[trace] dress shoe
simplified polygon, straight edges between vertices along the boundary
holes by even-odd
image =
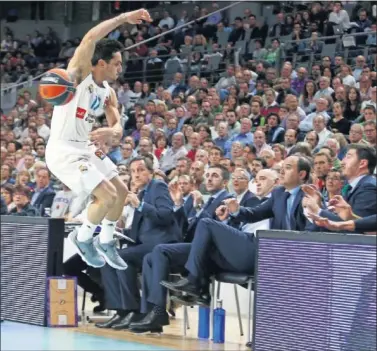
[[[170,324],[168,315],[165,311],[164,314],[156,314],[156,310],[153,310],[147,314],[143,319],[137,322],[134,322],[130,324],[129,329],[130,331],[138,333],[151,332],[162,332],[162,326],[165,326]]]
[[[163,332],[163,327],[159,326],[159,327],[150,328],[138,329],[129,329],[129,331],[136,334],[153,333],[159,333],[159,334]]]
[[[100,323],[96,323],[95,326],[99,328],[110,328],[115,324],[119,322],[123,317],[118,314],[115,314],[112,318],[105,322]]]
[[[134,322],[140,321],[143,317],[145,315],[135,312],[130,312],[118,322],[115,324],[113,324],[111,328],[115,330],[121,330],[128,329],[131,323]]]
[[[191,296],[195,297],[199,297],[200,295],[198,287],[194,284],[190,282],[187,278],[183,278],[177,282],[161,281],[160,284],[170,290],[183,293],[186,293]]]

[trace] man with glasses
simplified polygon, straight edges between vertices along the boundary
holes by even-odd
[[[329,201],[335,197],[337,195],[341,195],[341,191],[344,184],[344,178],[342,175],[341,171],[336,169],[332,168],[328,173],[325,180],[326,192],[323,194],[326,206],[328,205]]]
[[[125,143],[121,145],[121,149],[122,159],[118,164],[119,165],[126,165],[126,167],[134,156],[134,151],[133,146],[131,143],[125,142]]]
[[[349,139],[351,144],[352,143],[356,144],[362,142],[363,140],[364,129],[362,125],[358,124],[353,124],[351,127],[349,134]]]
[[[370,144],[375,146],[377,142],[376,133],[376,121],[368,121],[364,123],[364,130],[365,138]]]

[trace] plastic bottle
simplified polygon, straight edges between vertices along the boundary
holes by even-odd
[[[222,307],[222,300],[218,300],[217,303],[217,307],[214,311],[213,332],[213,342],[216,343],[224,343],[225,341],[225,322],[226,312]]]
[[[210,330],[210,309],[208,308],[203,307],[199,307],[199,314],[198,333],[198,338],[203,339],[207,339],[209,338]]]

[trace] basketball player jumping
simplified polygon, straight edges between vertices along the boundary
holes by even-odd
[[[151,22],[151,18],[147,10],[141,9],[136,11],[125,13],[114,18],[103,22],[91,29],[83,38],[68,66],[67,71],[75,82],[76,90],[75,96],[68,104],[54,108],[51,126],[51,133],[46,150],[46,162],[52,173],[74,192],[80,196],[87,196],[91,195],[94,200],[89,204],[87,215],[80,228],[70,233],[68,238],[74,244],[83,260],[89,265],[95,267],[102,267],[107,263],[115,269],[126,269],[127,265],[118,254],[113,236],[116,223],[122,212],[128,189],[119,177],[115,166],[101,149],[103,145],[110,142],[112,138],[122,138],[122,130],[116,94],[107,82],[116,80],[122,70],[122,57],[121,52],[123,47],[117,40],[102,39],[123,23],[138,24],[144,21]],[[92,130],[94,120],[105,112],[109,127]],[[102,228],[98,238],[93,239],[93,235],[97,226],[102,223]]]

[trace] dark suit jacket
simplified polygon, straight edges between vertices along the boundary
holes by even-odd
[[[270,198],[259,205],[253,208],[240,207],[239,213],[234,217],[241,222],[248,223],[254,223],[265,219],[272,218],[271,229],[283,230],[286,229],[285,220],[285,215],[287,210],[286,201],[284,201],[284,197],[285,187],[278,187],[272,191]],[[303,213],[303,209],[301,204],[304,194],[301,189],[300,189],[296,196],[293,205],[292,203],[291,226],[291,230],[298,231],[303,231],[307,224],[307,220]]]
[[[36,208],[29,203],[25,205],[21,212],[17,212],[17,208],[13,208],[9,213],[9,215],[16,216],[24,216],[33,217],[37,217],[41,216],[40,213],[37,208]]]
[[[50,187],[48,187],[41,192],[33,205],[33,207],[35,207],[40,212],[41,216],[45,216],[45,208],[51,208],[53,203],[53,200],[55,196],[55,191]]]
[[[182,235],[185,242],[192,242],[196,227],[200,219],[207,218],[211,218],[215,219],[216,217],[215,211],[220,205],[223,200],[227,198],[234,197],[225,190],[224,190],[215,198],[211,204],[206,210],[203,210],[199,213],[194,208],[192,212],[193,216],[191,217],[187,217],[184,210],[183,206],[177,209],[175,213],[178,223],[180,223]],[[199,215],[197,217],[197,212]]]
[[[185,213],[187,218],[190,218],[194,216],[196,212],[193,206],[193,199],[192,195],[189,195],[189,196],[185,202],[183,206]]]
[[[377,230],[377,215],[375,214],[370,216],[356,220],[355,221],[355,231],[360,232],[373,232]]]
[[[180,240],[179,235],[180,231],[174,217],[174,205],[169,193],[167,185],[161,181],[153,179],[146,188],[142,201],[142,210],[136,209],[135,212],[129,236],[138,243],[149,243],[154,244],[176,242]]]
[[[262,201],[256,196],[248,190],[247,191],[242,198],[240,202],[240,206],[248,208],[252,208],[258,206]],[[239,228],[241,223],[241,222],[238,218],[230,216],[232,217],[229,218],[228,225],[229,225],[235,228]]]
[[[6,215],[8,212],[7,206],[3,197],[4,196],[1,196],[0,201],[0,214],[2,215]]]
[[[359,181],[359,182],[348,197],[349,198],[344,198],[352,208],[352,210],[357,216],[364,217],[370,216],[376,214],[377,200],[377,191],[376,178],[371,175],[367,175]],[[327,210],[321,210],[320,215],[334,221],[342,221],[342,219],[335,214]]]

